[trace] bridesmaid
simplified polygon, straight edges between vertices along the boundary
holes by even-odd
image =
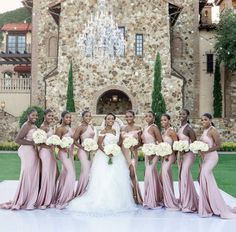
[[[37,110],[31,108],[28,112],[28,120],[24,123],[17,136],[15,141],[20,145],[18,150],[18,154],[21,160],[21,167],[20,178],[16,193],[13,201],[1,205],[0,208],[16,210],[23,209],[31,210],[35,208],[35,206],[39,190],[39,183],[40,165],[40,161],[32,138],[32,134],[38,129],[35,124],[38,118]]]
[[[212,122],[211,123],[212,117],[209,113],[205,113],[201,119],[204,130],[200,140],[208,144],[209,146],[209,150],[201,154],[203,159],[203,162],[201,167],[200,176],[200,186],[199,207],[198,212],[200,216],[204,217],[208,217],[214,215],[220,216],[222,218],[227,219],[236,218],[236,209],[233,209],[226,205],[221,195],[214,177],[213,172],[214,167],[218,164],[218,155],[217,151],[220,147],[220,137],[219,133]]]
[[[58,157],[62,164],[62,169],[59,177],[58,180],[56,192],[56,208],[62,209],[66,207],[69,201],[73,199],[74,197],[74,190],[76,178],[76,175],[73,160],[73,155],[71,154],[67,154],[66,150],[59,147],[59,152]],[[71,122],[71,115],[68,111],[64,111],[61,115],[61,119],[60,124],[61,124],[56,130],[56,136],[57,134],[60,138],[67,137],[72,137],[73,135],[72,129],[70,128]],[[71,150],[70,153],[72,153]]]
[[[85,110],[82,114],[82,120],[83,118],[81,125],[77,128],[73,137],[74,140],[74,144],[79,148],[78,153],[78,157],[80,161],[81,167],[80,172],[80,176],[76,191],[75,196],[80,196],[85,192],[89,179],[89,175],[92,161],[88,159],[88,156],[86,152],[81,145],[86,138],[94,138],[95,134],[95,133],[92,126],[90,125],[91,121],[91,112]]]
[[[172,154],[167,157],[169,158],[165,158],[162,163],[161,174],[161,179],[163,190],[164,207],[174,210],[179,210],[179,203],[175,196],[174,191],[172,173],[171,167],[172,169],[172,164],[176,161],[176,157],[174,153],[172,153]],[[171,128],[170,120],[170,116],[167,114],[163,114],[161,117],[161,125],[164,129],[164,131],[162,134],[163,141],[170,144],[172,146],[174,141],[177,141],[177,135],[173,128]]]
[[[52,148],[44,144],[40,146],[39,156],[41,160],[42,169],[41,170],[41,185],[40,190],[36,204],[38,208],[42,209],[46,209],[48,207],[54,207],[53,203],[55,202],[56,181],[58,173],[56,160],[54,156]],[[53,121],[54,116],[52,110],[48,109],[44,111],[44,121],[40,128],[46,132],[48,137],[52,136],[54,134],[54,130],[53,129],[50,125]]]
[[[122,142],[122,146],[121,144],[122,151],[126,159],[129,168],[131,181],[132,181],[133,195],[136,204],[142,204],[143,202],[142,196],[141,193],[139,186],[136,170],[138,162],[138,149],[141,145],[141,128],[135,125],[134,118],[135,120],[135,115],[133,111],[129,109],[126,113],[126,116],[127,126],[123,127],[121,132]],[[124,139],[129,136],[133,137],[138,140],[139,144],[134,147],[131,148],[134,155],[134,160],[132,160],[130,154],[130,150],[125,148],[123,144]]]
[[[163,206],[163,197],[161,184],[159,178],[157,171],[157,168],[158,156],[154,155],[152,156],[145,156],[145,166],[144,187],[144,200],[143,205],[144,207],[152,209]],[[155,119],[155,114],[151,111],[150,111],[146,114],[145,119],[148,124],[148,126],[144,128],[144,130],[142,136],[141,135],[143,144],[153,143],[153,144],[162,142],[162,138],[160,132],[158,128],[154,123]]]
[[[198,197],[194,184],[191,173],[191,169],[193,164],[195,160],[195,156],[191,151],[185,153],[181,153],[182,159],[179,164],[179,184],[180,200],[181,208],[182,212],[196,212],[198,209]],[[189,144],[195,141],[196,140],[196,136],[194,131],[190,125],[189,124],[188,118],[190,114],[190,113],[187,109],[183,109],[180,115],[181,125],[181,126],[177,133],[178,137],[178,139],[184,141],[188,141]]]

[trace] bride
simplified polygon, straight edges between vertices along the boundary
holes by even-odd
[[[98,138],[98,143],[99,149],[96,153],[92,164],[89,182],[87,189],[84,195],[80,197],[76,198],[69,203],[68,209],[73,211],[95,213],[114,213],[135,210],[136,206],[133,199],[131,185],[128,168],[124,157],[122,153],[118,156],[112,157],[112,164],[108,164],[109,157],[104,153],[104,146],[108,144],[114,144],[119,142],[119,133],[115,131],[112,127],[116,118],[114,114],[110,113],[105,116],[105,128],[101,132]]]

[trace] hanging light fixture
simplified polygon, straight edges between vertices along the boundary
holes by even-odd
[[[113,102],[117,102],[118,100],[118,95],[112,95],[112,100]]]
[[[107,65],[114,62],[117,57],[123,56],[125,47],[124,34],[123,29],[118,27],[116,23],[114,22],[112,14],[107,9],[105,0],[98,0],[98,6],[97,11],[93,16],[92,14],[90,19],[77,40],[78,46],[82,55],[93,64]]]

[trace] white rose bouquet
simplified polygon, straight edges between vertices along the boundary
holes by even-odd
[[[135,138],[131,136],[129,136],[125,138],[123,142],[123,144],[125,148],[130,150],[131,154],[131,159],[133,159],[134,155],[132,149],[131,151],[131,147],[133,147],[137,145],[138,145],[138,140]]]
[[[87,138],[83,141],[82,146],[84,149],[84,150],[88,152],[88,160],[91,160],[91,153],[92,151],[96,151],[98,149],[98,145],[96,141],[94,139],[90,138]]]
[[[205,143],[201,141],[195,141],[189,145],[189,148],[192,152],[197,154],[199,152],[205,152],[209,150],[209,148],[208,144]]]
[[[144,144],[142,148],[142,152],[143,152],[145,156],[150,156],[148,157],[153,156],[154,156],[156,152],[155,153],[156,149],[156,146],[158,145],[150,143],[148,144]],[[150,158],[149,161],[149,165],[153,163],[152,162]]]
[[[61,143],[60,146],[62,149],[66,149],[67,151],[67,158],[69,158],[69,149],[73,143],[74,142],[73,138],[69,137],[64,137],[61,139]]]
[[[46,141],[46,145],[51,146],[59,146],[61,144],[61,140],[59,136],[55,135],[53,135],[49,137]]]
[[[155,154],[158,156],[162,157],[166,157],[172,154],[173,152],[170,144],[169,144],[165,142],[160,142],[162,143],[157,144],[155,150]]]
[[[121,150],[119,146],[116,144],[107,144],[106,146],[105,144],[104,150],[105,154],[109,156],[108,164],[110,164],[108,165],[112,164],[112,157],[110,157],[110,155],[115,156],[117,156],[121,154]]]
[[[174,141],[173,148],[173,150],[181,152],[188,152],[189,150],[189,143],[190,142],[181,140],[179,141]]]
[[[46,142],[47,138],[47,134],[44,130],[38,129],[33,133],[32,138],[34,139],[32,140],[36,143],[34,144],[44,144]]]

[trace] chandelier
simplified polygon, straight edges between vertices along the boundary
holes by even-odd
[[[83,57],[93,64],[103,65],[107,65],[112,63],[119,57],[124,56],[125,43],[124,38],[124,27],[119,28],[117,24],[114,22],[112,14],[108,11],[106,7],[105,0],[98,0],[98,5],[97,12],[93,15],[91,15],[91,19],[87,23],[81,34],[77,40],[78,46]]]

